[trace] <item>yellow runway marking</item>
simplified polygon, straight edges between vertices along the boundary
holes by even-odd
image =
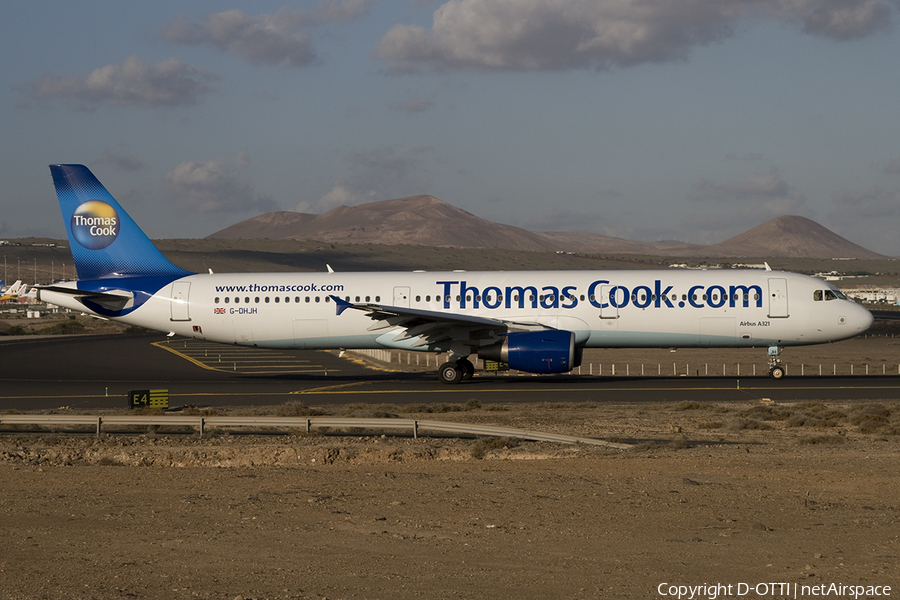
[[[156,347],[172,353],[204,369],[224,373],[239,373],[253,375],[280,374],[321,374],[325,372],[325,368],[311,363],[309,360],[291,357],[280,353],[276,350],[262,349],[258,351],[236,348],[213,346],[214,352],[202,352],[205,346],[186,345],[172,344],[164,341],[151,343]]]
[[[355,382],[309,389],[290,392],[292,394],[302,394],[325,393],[338,393],[334,390],[339,390],[344,388],[358,386],[370,383],[366,381],[358,381],[360,382]]]
[[[897,390],[900,386],[801,386],[773,388],[769,387],[745,387],[738,388],[728,387],[614,387],[575,387],[535,388],[514,388],[510,387],[493,389],[477,388],[478,394],[498,394],[514,392],[552,392],[640,392],[655,391],[659,392],[674,391],[756,391],[763,390],[767,391],[778,390],[848,390],[857,389],[876,390],[880,389]],[[467,386],[455,386],[444,388],[429,388],[374,390],[348,390],[340,389],[354,384],[347,384],[343,386],[335,386],[291,392],[297,394],[323,394],[327,395],[350,394],[426,394],[468,393],[475,392],[477,389]]]

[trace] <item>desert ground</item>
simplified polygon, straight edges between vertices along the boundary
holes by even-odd
[[[330,598],[640,598],[677,596],[678,586],[723,585],[727,588],[695,590],[695,597],[817,597],[832,584],[862,586],[860,597],[896,596],[900,587],[900,480],[896,463],[900,444],[900,403],[873,394],[866,402],[768,402],[751,394],[742,402],[625,403],[604,395],[589,403],[482,403],[476,395],[464,404],[305,406],[299,403],[227,411],[291,415],[321,413],[348,416],[392,415],[509,426],[634,443],[630,450],[493,439],[366,435],[352,431],[305,434],[214,432],[207,436],[146,429],[102,436],[7,429],[0,436],[0,600],[79,598]],[[585,354],[585,365],[634,375],[640,365],[696,372],[703,363],[732,375],[765,365],[765,350],[679,350],[592,350]],[[785,350],[789,374],[831,369],[896,373],[900,359],[900,338],[890,329],[875,329],[875,335],[834,344]],[[368,360],[381,369],[431,369],[395,354],[391,363]]]
[[[463,404],[306,406],[299,403],[247,410],[296,415],[306,411],[347,416],[391,415],[501,425],[632,442],[631,450],[498,439],[364,435],[356,430],[308,434],[213,432],[203,436],[147,429],[104,435],[8,430],[0,435],[0,599],[212,598],[216,599],[321,598],[677,598],[680,586],[724,585],[695,591],[695,598],[818,597],[831,585],[852,585],[857,598],[895,596],[900,588],[900,481],[896,462],[900,445],[900,403],[873,395],[867,402],[769,402],[750,396],[743,402],[624,403],[607,396],[585,403],[482,403],[476,396]],[[844,354],[898,364],[897,340],[884,336],[818,347],[823,362]]]

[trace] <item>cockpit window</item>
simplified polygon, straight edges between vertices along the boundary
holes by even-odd
[[[822,290],[815,290],[813,295],[814,297],[814,301],[822,301],[823,297],[823,293]]]
[[[828,301],[838,299],[834,291],[830,290],[825,290],[825,300]]]

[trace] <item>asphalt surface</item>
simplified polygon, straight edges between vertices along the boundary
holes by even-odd
[[[129,390],[168,389],[170,406],[236,406],[281,404],[295,399],[309,405],[350,403],[393,404],[420,403],[464,403],[475,397],[481,402],[536,402],[743,401],[768,397],[775,401],[900,399],[900,376],[788,377],[777,382],[766,377],[625,377],[577,375],[546,376],[477,374],[473,380],[452,387],[439,382],[433,373],[394,373],[370,368],[331,352],[269,350],[221,345],[155,335],[67,336],[0,340],[0,411],[67,408],[80,409],[127,407]]]

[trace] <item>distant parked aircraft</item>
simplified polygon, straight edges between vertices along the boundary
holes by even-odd
[[[8,288],[4,289],[0,293],[0,302],[5,302],[17,299],[20,295],[24,295],[27,291],[28,285],[21,282],[21,280],[17,280],[15,283],[11,284]],[[0,289],[2,289],[2,281],[0,281]]]

